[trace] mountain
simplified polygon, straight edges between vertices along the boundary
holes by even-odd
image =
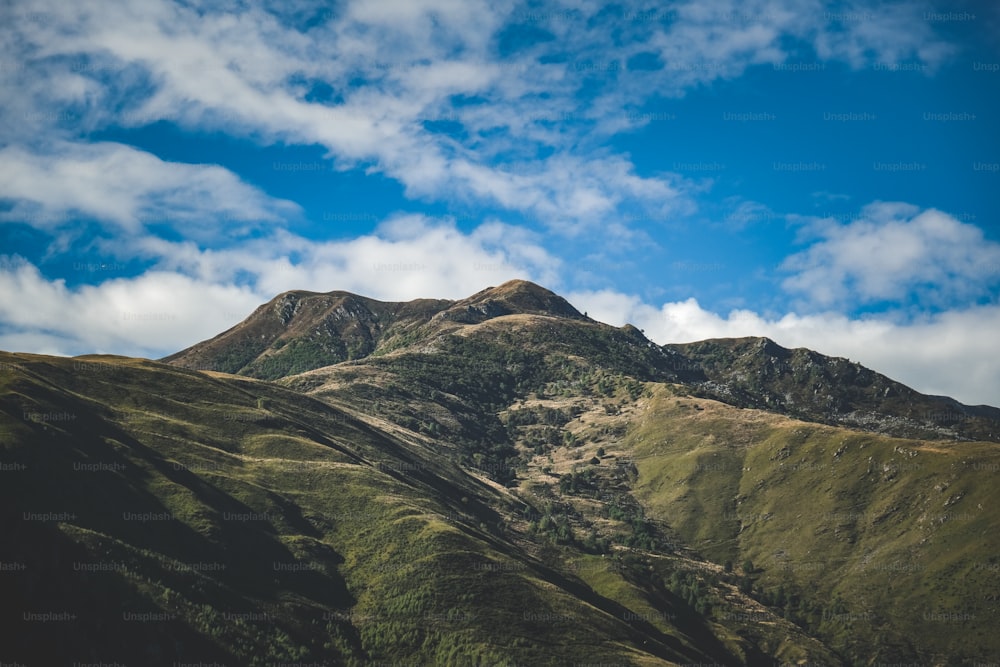
[[[163,360],[181,367],[235,373],[266,379],[274,378],[369,355],[381,344],[405,341],[412,330],[453,303],[437,300],[419,300],[407,303],[386,303],[344,292],[317,293],[304,291],[293,291],[281,294],[259,308],[244,321],[219,335],[168,357]]]
[[[566,301],[548,290],[526,281],[511,281],[499,287],[488,289],[461,301],[422,299],[404,303],[383,302],[340,291],[323,294],[303,291],[285,292],[261,306],[244,321],[214,338],[167,357],[162,361],[187,368],[235,373],[265,379],[272,379],[370,355],[413,343],[422,333],[447,331],[449,323],[476,323],[507,315],[542,315],[583,320],[583,316]]]
[[[811,421],[869,430],[893,436],[990,440],[1000,443],[1000,409],[989,406],[967,406],[947,397],[927,396],[847,359],[826,356],[804,348],[789,350],[766,338],[713,339],[694,343],[657,346],[630,324],[618,329],[588,319],[560,296],[528,281],[514,280],[459,301],[423,299],[404,303],[381,302],[344,292],[286,292],[256,310],[247,320],[214,338],[162,359],[166,363],[198,370],[214,370],[273,380],[353,361],[388,355],[395,351],[412,353],[423,344],[426,350],[452,333],[483,340],[499,330],[500,340],[490,341],[492,348],[564,350],[566,357],[582,357],[645,381],[680,381],[696,388],[696,394],[734,405],[769,410]],[[516,330],[517,340],[503,340]]]
[[[450,463],[414,436],[376,427],[370,420],[269,383],[222,374],[205,374],[142,360],[113,357],[62,358],[4,354],[0,403],[5,483],[0,489],[4,540],[0,552],[5,568],[0,609],[5,627],[19,628],[5,643],[5,655],[28,664],[109,663],[163,665],[186,662],[265,665],[282,663],[371,664],[414,660],[422,664],[550,664],[557,661],[626,660],[635,664],[737,663],[738,659],[710,626],[670,593],[651,591],[633,599],[598,591],[586,581],[595,575],[633,592],[622,565],[597,553],[576,550],[573,567],[539,551],[540,544],[506,523],[534,513],[530,507],[491,483]],[[813,656],[830,654],[786,621],[791,641]]]
[[[0,618],[20,629],[4,655],[30,664],[96,661],[144,664],[499,664],[768,665],[984,664],[1000,655],[997,623],[1000,516],[992,501],[1000,454],[995,438],[998,410],[922,394],[851,362],[754,338],[659,346],[631,326],[616,328],[590,320],[558,295],[526,281],[512,281],[458,301],[381,302],[342,292],[281,294],[231,330],[160,361],[93,356],[68,359],[20,354],[0,354],[0,530]]]

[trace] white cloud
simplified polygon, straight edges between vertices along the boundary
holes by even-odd
[[[150,236],[108,251],[125,256],[136,256],[155,261],[157,270],[181,273],[209,283],[251,282],[263,301],[280,292],[293,289],[346,290],[383,300],[405,300],[424,297],[462,298],[481,288],[519,277],[554,285],[559,283],[560,262],[539,245],[539,239],[527,230],[492,221],[482,224],[466,235],[449,220],[440,221],[417,215],[399,215],[384,221],[373,233],[341,241],[315,242],[282,230],[232,248],[204,250],[189,242],[172,242]]]
[[[73,6],[39,4],[33,11],[47,16],[46,23],[25,22],[29,41],[41,46],[16,54],[40,72],[30,87],[37,107],[54,108],[49,84],[59,73],[58,58],[74,58],[87,63],[75,77],[95,90],[86,97],[101,102],[74,107],[80,123],[142,125],[162,118],[193,127],[207,127],[301,145],[322,144],[340,167],[367,165],[402,181],[409,196],[481,201],[511,209],[528,211],[563,228],[577,222],[592,222],[628,196],[662,208],[666,203],[653,197],[664,192],[679,200],[684,182],[678,179],[639,178],[632,173],[632,165],[621,157],[593,159],[559,150],[552,158],[536,161],[533,149],[507,159],[501,169],[487,164],[497,152],[513,145],[505,138],[486,140],[477,131],[473,147],[424,130],[423,120],[443,116],[460,119],[489,134],[523,120],[532,107],[521,97],[556,94],[559,113],[565,115],[574,87],[559,91],[552,67],[527,70],[505,67],[488,54],[489,34],[499,26],[497,10],[471,3],[461,8],[447,1],[403,8],[380,4],[352,5],[329,25],[304,34],[283,27],[267,13],[251,7],[239,15],[199,14],[168,3],[132,4],[113,25],[104,21],[99,2]],[[114,90],[109,81],[135,65],[147,72],[152,90]],[[312,82],[328,82],[343,99],[339,104],[324,104],[305,100]],[[453,108],[450,99],[454,94],[481,95],[487,103]],[[616,178],[604,181],[601,174],[610,165]],[[565,138],[549,133],[550,140],[563,142]],[[444,30],[449,39],[434,37]]]
[[[135,233],[150,222],[167,223],[196,238],[209,238],[213,231],[204,224],[207,220],[229,222],[229,233],[242,222],[277,222],[298,212],[298,206],[291,202],[273,199],[258,189],[243,182],[233,173],[218,166],[166,162],[153,155],[122,144],[105,142],[88,144],[55,142],[42,152],[30,152],[18,146],[0,147],[0,196],[15,202],[14,208],[3,214],[3,219],[28,222],[37,227],[55,229],[77,218],[93,218],[110,223],[120,232]]]
[[[261,301],[249,289],[203,282],[179,274],[153,271],[132,279],[118,278],[96,285],[68,288],[63,280],[48,281],[33,265],[25,263],[0,272],[0,347],[14,351],[25,349],[61,354],[96,352],[146,356],[157,356],[174,347],[178,341],[192,342],[217,334],[251,311]]]
[[[335,8],[300,3],[277,14],[253,3],[224,11],[155,0],[123,2],[40,0],[7,9],[3,61],[24,65],[0,71],[0,94],[15,101],[0,111],[1,138],[18,142],[119,123],[132,126],[165,119],[193,128],[218,129],[268,142],[325,146],[340,167],[363,166],[401,181],[409,196],[482,202],[532,214],[563,232],[595,223],[627,202],[650,213],[676,213],[690,207],[691,184],[669,176],[639,177],[627,156],[592,152],[594,134],[605,136],[643,123],[626,115],[657,95],[680,95],[693,86],[737,76],[753,65],[779,64],[815,47],[823,58],[842,59],[859,68],[874,60],[914,59],[936,65],[950,53],[912,3],[879,4],[877,11],[855,5],[841,13],[850,20],[832,19],[819,0],[755,1],[715,0],[672,3],[668,11],[639,2],[623,2],[620,13],[593,2],[535,11],[520,3],[489,3],[484,0],[354,1]],[[527,46],[502,61],[495,51],[498,35],[513,19],[550,32],[558,39]],[[666,67],[650,72],[624,70],[631,56],[656,52]],[[457,137],[426,130],[424,119],[454,118],[466,133]],[[333,93],[326,102],[308,97],[317,83]],[[576,60],[540,62],[540,57],[576,53]],[[321,20],[307,30],[300,23],[310,12]]]
[[[922,65],[932,72],[946,59],[956,53],[956,48],[936,37],[930,23],[922,19],[925,11],[934,11],[931,6],[916,2],[881,3],[874,6],[859,2],[854,2],[834,11],[825,10],[826,26],[816,34],[814,43],[818,56],[825,60],[842,60],[857,69],[876,63],[892,66],[905,63]]]
[[[109,253],[153,260],[156,268],[144,275],[73,288],[41,276],[33,266],[0,266],[0,347],[71,352],[107,351],[158,356],[217,333],[283,289],[345,289],[380,298],[461,297],[512,277],[526,277],[558,289],[561,267],[531,233],[492,221],[464,234],[453,225],[417,216],[395,217],[370,234],[346,241],[313,242],[282,230],[226,248],[204,249],[208,237],[296,214],[295,206],[275,199],[218,166],[171,163],[118,143],[80,144],[76,136],[113,125],[140,126],[164,119],[194,130],[218,130],[266,143],[324,147],[336,165],[383,173],[403,184],[409,197],[489,204],[528,214],[567,235],[629,215],[665,218],[690,211],[698,186],[670,174],[641,176],[627,156],[599,149],[604,138],[645,122],[626,113],[659,96],[682,95],[694,87],[743,74],[749,67],[815,58],[841,60],[858,69],[875,62],[913,61],[934,68],[949,57],[952,48],[935,36],[918,3],[850,4],[833,16],[819,0],[693,0],[662,6],[625,1],[618,15],[597,1],[535,11],[524,5],[473,0],[357,1],[339,5],[284,4],[281,16],[248,2],[224,9],[161,1],[36,0],[0,8],[0,196],[17,203],[7,215],[53,231],[76,215],[95,217],[129,234],[99,242]],[[722,318],[691,300],[655,307],[613,291],[572,295],[592,316],[615,323],[633,321],[662,343],[724,335],[770,335],[780,342],[851,357],[926,391],[952,394],[971,402],[1000,403],[989,333],[998,329],[995,306],[974,307],[909,324],[818,314],[766,318],[748,310]],[[975,296],[995,279],[996,246],[946,214],[883,205],[866,209],[868,217],[845,226],[816,221],[812,246],[788,260],[786,288],[825,307],[846,302],[900,299],[909,289],[929,300]],[[558,38],[524,47],[503,61],[495,51],[498,33],[513,16]],[[174,242],[148,235],[145,220],[171,220],[190,241]],[[653,52],[666,67],[647,72],[624,69],[630,57]],[[747,204],[729,222],[739,225],[771,213],[759,205]],[[424,120],[454,119],[462,131],[447,134],[426,129]],[[616,239],[639,238],[618,225]],[[301,24],[310,15],[321,19],[308,30]],[[576,60],[549,59],[564,50]],[[329,100],[310,96],[325,87]]]
[[[921,211],[912,205],[880,202],[865,207],[860,218],[847,224],[839,224],[831,220],[813,220],[807,231],[820,238],[807,249],[788,258],[781,267],[793,274],[782,282],[785,289],[808,297],[811,306],[827,307],[890,301],[899,303],[914,297],[921,305],[943,305],[984,296],[1000,281],[1000,244],[985,240],[981,229],[935,209]]]
[[[570,301],[596,319],[617,325],[629,322],[641,328],[657,343],[680,343],[722,337],[767,336],[787,347],[807,347],[828,355],[847,357],[925,393],[947,395],[967,403],[1000,405],[1000,358],[996,354],[996,332],[1000,330],[1000,303],[975,304],[975,299],[993,294],[990,290],[1000,281],[1000,244],[985,240],[982,231],[945,213],[898,202],[876,202],[863,208],[859,218],[843,225],[831,219],[801,218],[800,239],[813,243],[807,249],[788,258],[782,267],[793,274],[782,284],[787,291],[809,297],[804,306],[806,313],[764,314],[741,308],[723,315],[704,309],[695,298],[653,306],[636,296],[612,290],[582,291],[569,295]],[[874,301],[896,301],[899,307],[876,316],[852,317],[830,310]],[[925,308],[965,301],[970,305],[935,314],[913,317],[910,300]],[[752,202],[748,212],[757,211]]]
[[[660,344],[691,342],[712,338],[767,336],[786,347],[807,347],[827,355],[846,357],[927,394],[951,396],[965,403],[1000,406],[1000,358],[996,353],[996,332],[1000,330],[1000,305],[979,306],[945,313],[913,322],[896,322],[889,317],[854,319],[838,313],[803,315],[789,313],[779,317],[766,317],[749,310],[734,310],[724,317],[702,308],[695,299],[652,306],[636,296],[606,290],[568,294],[568,299],[581,311],[586,310],[591,317],[618,326],[629,322],[644,330],[649,338]]]

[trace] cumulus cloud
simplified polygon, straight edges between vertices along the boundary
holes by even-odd
[[[811,307],[851,306],[879,302],[905,303],[912,298],[924,306],[944,306],[959,300],[975,300],[985,295],[1000,282],[1000,244],[985,240],[981,229],[935,209],[922,211],[909,204],[879,202],[864,207],[859,218],[844,225],[828,219],[811,221],[807,233],[816,240],[809,248],[786,259],[781,268],[792,274],[784,280],[783,287],[790,292],[803,295]]]
[[[461,298],[477,289],[522,276],[555,286],[559,281],[560,261],[547,252],[532,232],[492,220],[464,234],[449,220],[438,220],[419,215],[397,215],[383,222],[373,233],[346,240],[318,242],[281,230],[230,248],[203,249],[188,241],[175,242],[148,236],[107,250],[121,256],[135,256],[154,261],[157,270],[178,272],[206,282],[225,283],[242,280],[255,286],[258,293],[267,299],[282,291],[307,288],[321,291],[337,289],[352,291],[379,299],[402,300],[424,297]]]
[[[28,349],[58,354],[76,354],[96,352],[158,357],[160,352],[171,349],[180,341],[194,341],[217,334],[260,304],[259,298],[246,288],[202,282],[180,274],[152,271],[137,277],[112,279],[100,284],[69,288],[63,280],[48,281],[32,264],[25,262],[0,272],[0,347],[12,350],[23,349],[30,340]]]

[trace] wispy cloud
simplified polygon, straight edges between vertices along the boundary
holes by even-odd
[[[297,214],[300,208],[293,202],[275,199],[243,181],[231,172],[219,166],[188,164],[164,161],[149,153],[118,143],[52,142],[41,151],[31,152],[17,145],[0,148],[0,196],[12,202],[11,208],[0,216],[5,220],[26,222],[36,227],[55,231],[75,221],[93,219],[124,233],[135,233],[152,224],[168,225],[197,240],[208,240],[219,233],[218,227],[224,226],[230,238],[235,229],[254,223],[275,223]]]
[[[872,4],[853,2],[834,10],[826,9],[822,11],[825,27],[815,33],[814,43],[817,54],[821,59],[845,61],[856,69],[871,65],[892,68],[915,66],[921,71],[934,71],[946,60],[957,52],[957,47],[936,36],[930,22],[924,20],[924,13],[935,10],[931,5],[920,2],[903,2]]]

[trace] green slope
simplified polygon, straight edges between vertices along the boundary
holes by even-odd
[[[274,385],[228,376],[211,376],[144,361],[115,358],[62,359],[4,353],[0,408],[5,478],[1,488],[4,536],[0,562],[25,565],[22,570],[3,574],[2,624],[19,629],[5,646],[5,655],[31,663],[110,662],[156,664],[200,660],[262,665],[285,661],[328,661],[333,665],[407,661],[422,664],[557,664],[588,661],[657,664],[728,660],[714,642],[705,650],[672,626],[659,628],[631,615],[627,607],[595,591],[574,574],[536,560],[497,529],[500,511],[515,512],[500,491],[351,415]]]
[[[758,598],[780,610],[860,664],[914,660],[927,664],[944,664],[945,660],[985,661],[1000,654],[1000,641],[991,629],[997,627],[1000,583],[996,576],[1000,538],[1000,520],[994,508],[1000,449],[995,443],[905,440],[796,421],[755,410],[742,410],[707,400],[675,396],[658,391],[626,438],[639,470],[636,494],[651,515],[671,525],[688,545],[717,562],[752,563],[752,571],[744,573]]]
[[[1000,591],[996,508],[990,503],[1000,459],[994,439],[997,409],[921,395],[855,364],[753,338],[657,347],[633,327],[613,328],[588,319],[550,291],[515,280],[458,302],[383,303],[344,293],[282,295],[237,327],[169,358],[172,365],[114,357],[58,358],[0,353],[0,622],[18,629],[1,658],[48,664],[96,661],[147,664],[203,661],[236,664],[684,664],[767,665],[986,664],[1000,652],[994,633]],[[239,370],[239,376],[187,368]]]

